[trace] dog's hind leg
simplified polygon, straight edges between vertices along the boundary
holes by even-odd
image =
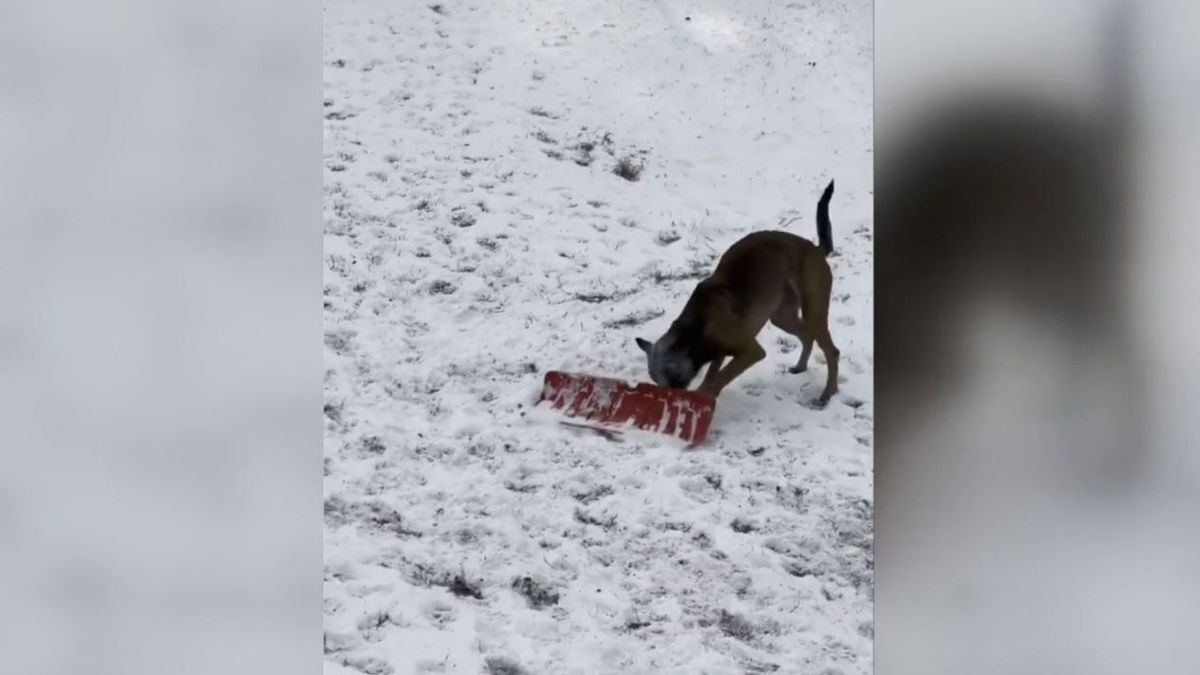
[[[840,352],[833,342],[827,326],[823,322],[819,329],[813,328],[816,335],[816,341],[820,346],[825,356],[827,364],[827,379],[825,387],[818,400],[821,405],[827,404],[838,388],[839,364]]]
[[[838,389],[839,363],[840,352],[833,342],[828,327],[829,305],[832,275],[827,265],[819,268],[813,268],[806,282],[802,300],[803,317],[806,330],[821,348],[827,364],[827,378],[825,386],[817,401],[819,405],[826,405]]]
[[[796,364],[788,369],[788,373],[800,373],[806,371],[813,346],[814,339],[804,321],[799,317],[799,306],[792,304],[782,304],[771,317],[770,322],[779,329],[798,338],[801,342],[802,348],[801,354]]]

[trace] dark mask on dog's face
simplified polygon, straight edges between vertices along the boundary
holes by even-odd
[[[654,343],[640,338],[636,339],[637,345],[646,353],[648,369],[651,380],[657,385],[673,388],[686,388],[695,377],[699,369],[699,364],[696,364],[688,353],[673,348],[673,339],[669,336],[665,336]]]

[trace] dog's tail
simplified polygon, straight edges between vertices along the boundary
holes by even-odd
[[[816,219],[818,242],[820,250],[827,256],[831,254],[833,250],[831,223],[829,215],[829,203],[834,191],[834,181],[832,180],[825,189],[818,203]]]

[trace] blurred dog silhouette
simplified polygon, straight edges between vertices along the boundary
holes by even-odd
[[[876,350],[877,431],[885,439],[904,432],[914,419],[931,413],[963,384],[961,377],[970,364],[965,330],[979,306],[1005,304],[1053,331],[1072,348],[1067,370],[1083,374],[1099,363],[1115,371],[1121,399],[1108,451],[1096,455],[1103,473],[1132,475],[1136,470],[1142,395],[1127,294],[1133,241],[1130,223],[1131,173],[1129,167],[1134,127],[1128,13],[1114,14],[1105,50],[1104,84],[1099,104],[1089,109],[1039,95],[1008,91],[966,95],[925,115],[880,162],[876,198],[877,239],[876,274],[877,335]],[[881,466],[901,459],[882,451],[877,458]]]

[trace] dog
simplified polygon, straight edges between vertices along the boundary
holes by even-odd
[[[758,231],[745,236],[725,252],[711,275],[698,283],[682,311],[663,336],[653,342],[637,337],[636,344],[646,355],[650,377],[659,386],[686,389],[704,365],[709,365],[699,390],[716,398],[727,385],[767,355],[756,338],[767,322],[800,339],[803,351],[790,373],[805,372],[814,342],[820,346],[827,362],[826,386],[815,403],[824,407],[838,390],[839,351],[830,335],[827,325],[833,273],[827,259],[833,251],[829,205],[835,187],[832,180],[819,199],[816,217],[818,244],[785,231]]]

